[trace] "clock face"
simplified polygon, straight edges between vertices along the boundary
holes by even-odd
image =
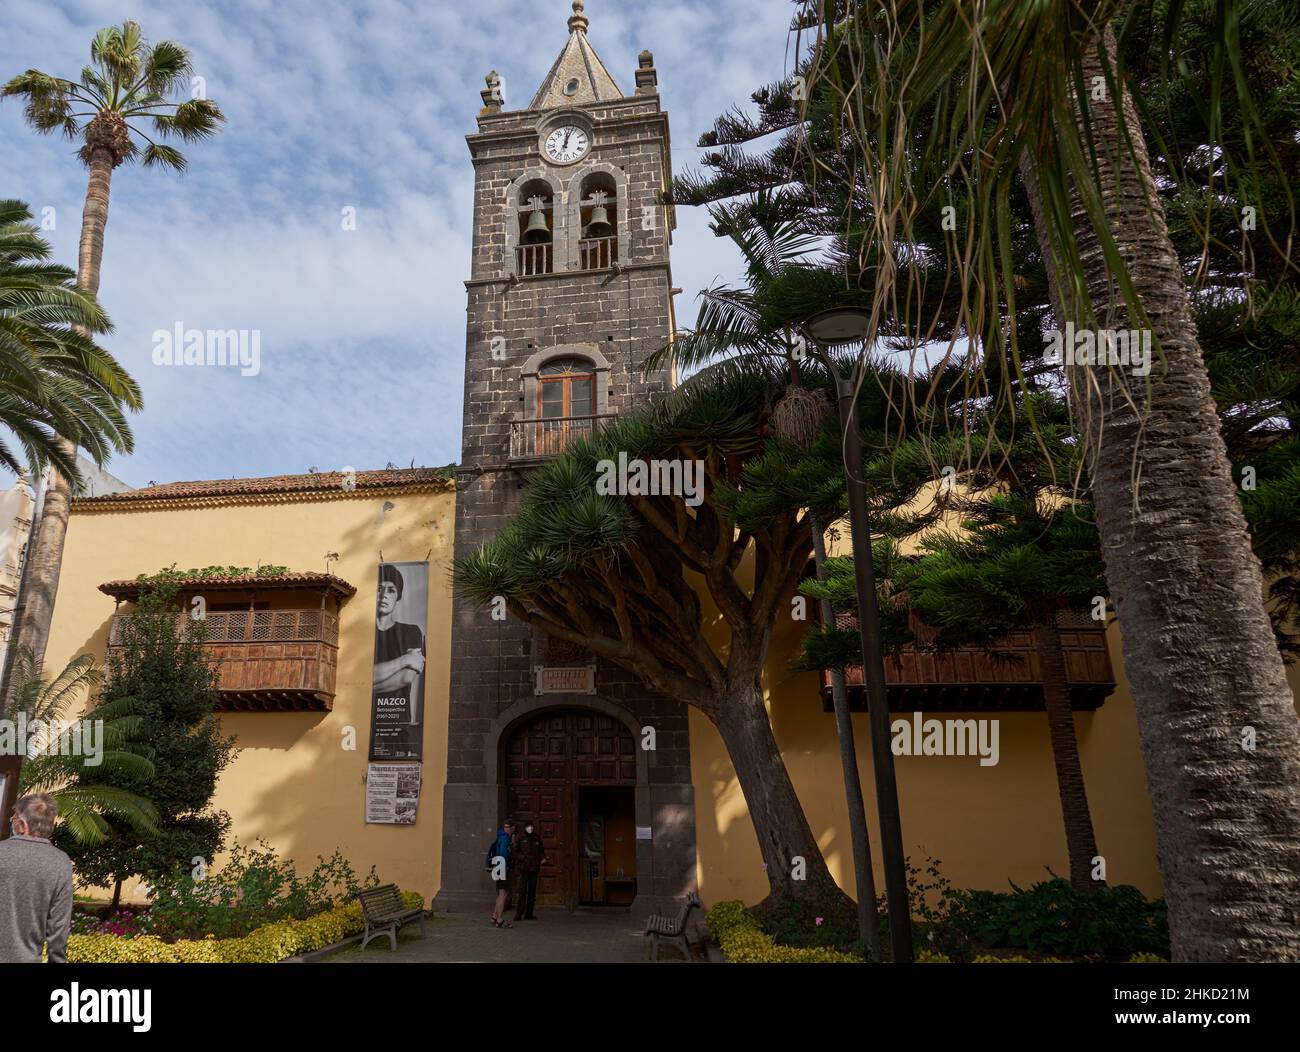
[[[590,145],[590,139],[586,129],[573,125],[563,125],[555,128],[546,136],[544,147],[546,155],[553,161],[564,163],[576,161],[586,153]]]

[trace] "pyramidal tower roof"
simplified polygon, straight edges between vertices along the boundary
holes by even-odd
[[[587,35],[588,20],[585,15],[583,0],[573,0],[572,7],[573,13],[568,20],[569,38],[541,85],[530,105],[529,109],[543,109],[615,99],[624,97],[611,75],[589,41]]]

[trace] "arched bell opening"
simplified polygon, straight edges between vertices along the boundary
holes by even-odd
[[[590,270],[608,269],[618,258],[618,195],[616,182],[608,172],[592,172],[582,180],[579,203],[580,235],[579,246],[579,269]]]
[[[554,246],[555,214],[553,189],[545,179],[531,179],[519,188],[516,211],[517,233],[518,273],[522,276],[552,273],[554,268]]]

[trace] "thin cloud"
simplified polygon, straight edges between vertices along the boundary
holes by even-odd
[[[459,459],[465,293],[470,258],[473,172],[463,136],[473,131],[484,74],[494,68],[506,77],[508,107],[525,106],[565,39],[567,6],[493,0],[472,7],[382,0],[356,4],[315,0],[216,0],[180,6],[151,2],[134,4],[130,13],[152,39],[173,38],[190,48],[208,95],[218,101],[230,120],[217,139],[185,148],[191,167],[183,176],[124,167],[115,174],[100,295],[117,327],[106,343],[141,383],[147,408],[133,419],[137,452],[109,466],[129,483],[397,464],[442,464]],[[663,99],[672,124],[674,166],[678,171],[696,162],[695,142],[716,116],[783,71],[788,6],[782,3],[646,4],[597,0],[587,4],[591,39],[626,93],[641,49],[653,50]],[[74,263],[86,177],[66,139],[39,137],[24,126],[17,102],[0,103],[0,193],[54,209],[57,258]],[[0,77],[31,67],[67,75],[84,66],[93,31],[123,19],[119,0],[10,0],[0,49]],[[150,358],[154,331],[186,328],[259,330],[262,368],[255,377],[230,369],[155,366]],[[740,280],[738,255],[711,234],[700,210],[681,209],[673,248],[679,324],[691,324],[697,291],[716,280]],[[344,208],[356,209],[356,230],[343,230]]]

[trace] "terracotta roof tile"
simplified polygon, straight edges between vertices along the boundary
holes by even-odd
[[[175,581],[182,589],[192,589],[199,586],[212,591],[274,590],[300,588],[328,589],[343,598],[351,597],[357,591],[354,585],[332,574],[305,572],[290,572],[273,576],[243,575],[239,576],[182,578]],[[143,582],[136,579],[119,579],[102,583],[98,590],[119,600],[133,601],[139,596]]]
[[[264,477],[204,480],[168,483],[93,497],[76,498],[73,506],[88,506],[227,497],[248,497],[337,492],[343,492],[344,472],[335,471]],[[355,491],[421,487],[450,482],[454,477],[454,468],[421,468],[408,469],[386,469],[355,472]]]

